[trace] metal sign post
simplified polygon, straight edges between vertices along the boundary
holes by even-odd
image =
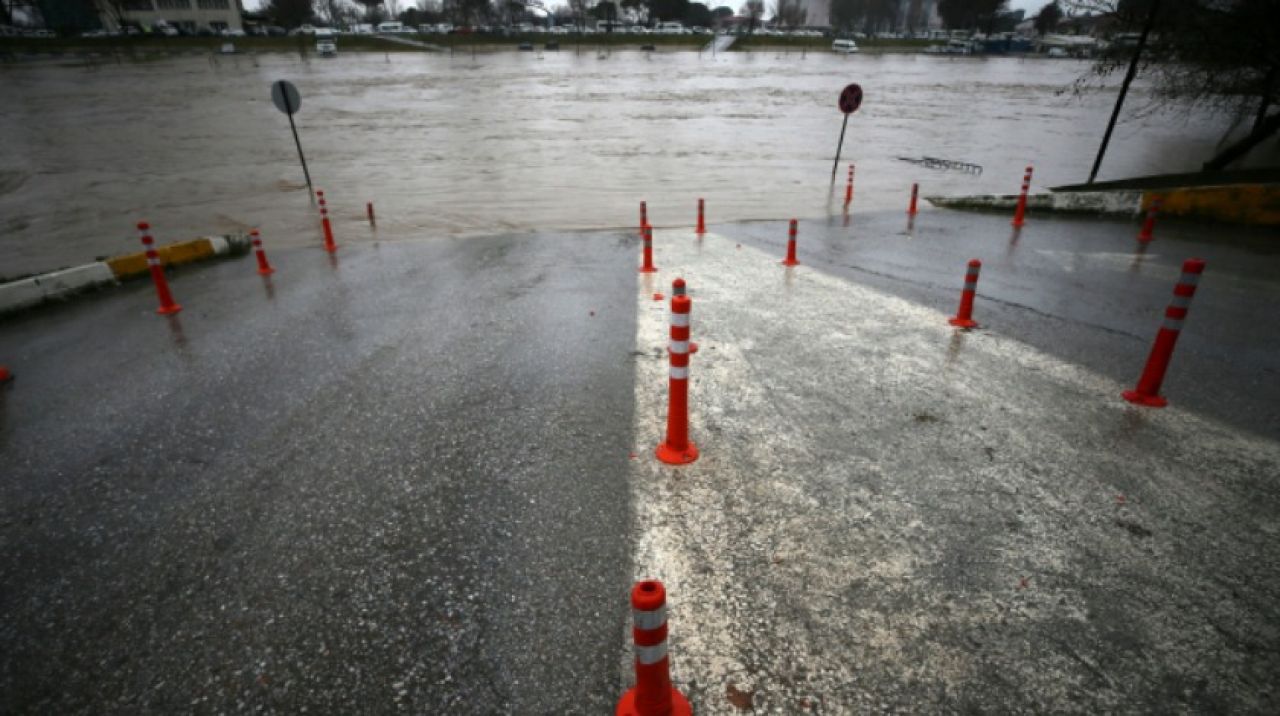
[[[306,181],[310,197],[313,204],[315,200],[314,192],[305,157],[301,146],[293,116],[300,109],[301,99],[298,90],[291,82],[284,80],[279,80],[272,84],[271,94],[273,103],[279,110],[287,115]]]
[[[844,116],[842,127],[832,168],[832,183],[834,183],[838,167],[849,116],[859,108],[863,98],[862,88],[856,83],[851,83],[843,89],[838,99],[838,105]]]

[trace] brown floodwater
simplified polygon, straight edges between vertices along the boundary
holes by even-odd
[[[1115,94],[1109,90],[1073,96],[1069,86],[1089,68],[1084,62],[891,54],[853,56],[767,52],[710,54],[573,51],[481,54],[344,54],[336,59],[304,61],[289,54],[228,58],[185,57],[137,64],[11,66],[0,70],[0,277],[46,270],[138,248],[134,222],[149,219],[161,242],[259,225],[268,244],[293,245],[320,241],[286,119],[270,102],[269,85],[278,77],[294,81],[304,97],[297,121],[315,185],[328,193],[340,243],[374,239],[363,219],[365,201],[376,202],[379,240],[394,240],[532,230],[600,228],[633,224],[643,198],[656,225],[692,224],[697,196],[706,197],[710,221],[818,216],[838,207],[829,190],[831,163],[842,116],[836,107],[837,92],[849,81],[862,84],[866,101],[850,121],[843,157],[858,162],[855,211],[905,208],[913,180],[925,194],[1015,193],[1025,164],[1034,163],[1036,188],[1085,180]],[[1204,113],[1139,113],[1151,98],[1140,82],[1115,136],[1100,179],[1194,169],[1212,152],[1228,122]],[[927,155],[980,164],[982,175],[935,171],[898,159]]]

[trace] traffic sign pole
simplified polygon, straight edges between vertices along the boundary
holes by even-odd
[[[845,134],[849,117],[849,114],[845,114],[835,156],[833,164],[831,181],[834,183],[841,154],[843,141]]]
[[[288,116],[290,126],[305,177],[311,202],[315,204],[315,196],[309,172],[294,120],[293,115],[300,109],[301,99],[296,87],[286,80],[278,80],[272,86],[272,99],[277,108]]]
[[[296,147],[298,152],[311,199],[313,205],[315,200],[313,187],[309,172],[298,134],[296,128],[292,113],[289,113],[289,121]]]
[[[859,108],[863,98],[862,88],[856,83],[851,83],[843,89],[838,98],[838,106],[844,115],[843,121],[832,170],[831,181],[833,187],[837,172],[849,116]]]

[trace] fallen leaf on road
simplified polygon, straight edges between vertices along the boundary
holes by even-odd
[[[729,702],[735,707],[741,710],[747,710],[753,708],[753,700],[754,692],[739,690],[734,684],[728,684],[726,690],[726,696]]]

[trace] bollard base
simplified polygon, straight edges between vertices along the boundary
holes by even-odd
[[[617,706],[614,716],[648,716],[645,712],[641,711],[636,702],[636,689],[633,687],[624,694]],[[692,716],[692,707],[684,695],[673,686],[671,692],[672,709],[666,713],[670,716]]]
[[[699,456],[698,450],[695,444],[691,440],[683,450],[677,450],[668,446],[665,442],[657,446],[655,453],[657,457],[661,462],[674,465],[687,464],[691,463],[697,460]]]
[[[655,273],[659,270],[655,267],[645,267],[641,266],[639,270],[640,273]]]
[[[1122,391],[1122,397],[1129,402],[1148,407],[1163,407],[1167,406],[1168,402],[1163,396],[1141,393],[1135,390]]]
[[[156,309],[156,314],[165,315],[175,314],[181,311],[182,309],[181,305],[177,304],[173,304],[169,306],[162,306]]]
[[[257,274],[264,276],[269,275],[274,273],[274,268],[266,268],[264,269],[258,269]]]
[[[967,329],[975,328],[980,324],[972,319],[964,319],[956,317],[952,317],[948,322],[950,325]]]
[[[797,266],[801,263],[797,260],[784,260],[779,263],[785,266]]]

